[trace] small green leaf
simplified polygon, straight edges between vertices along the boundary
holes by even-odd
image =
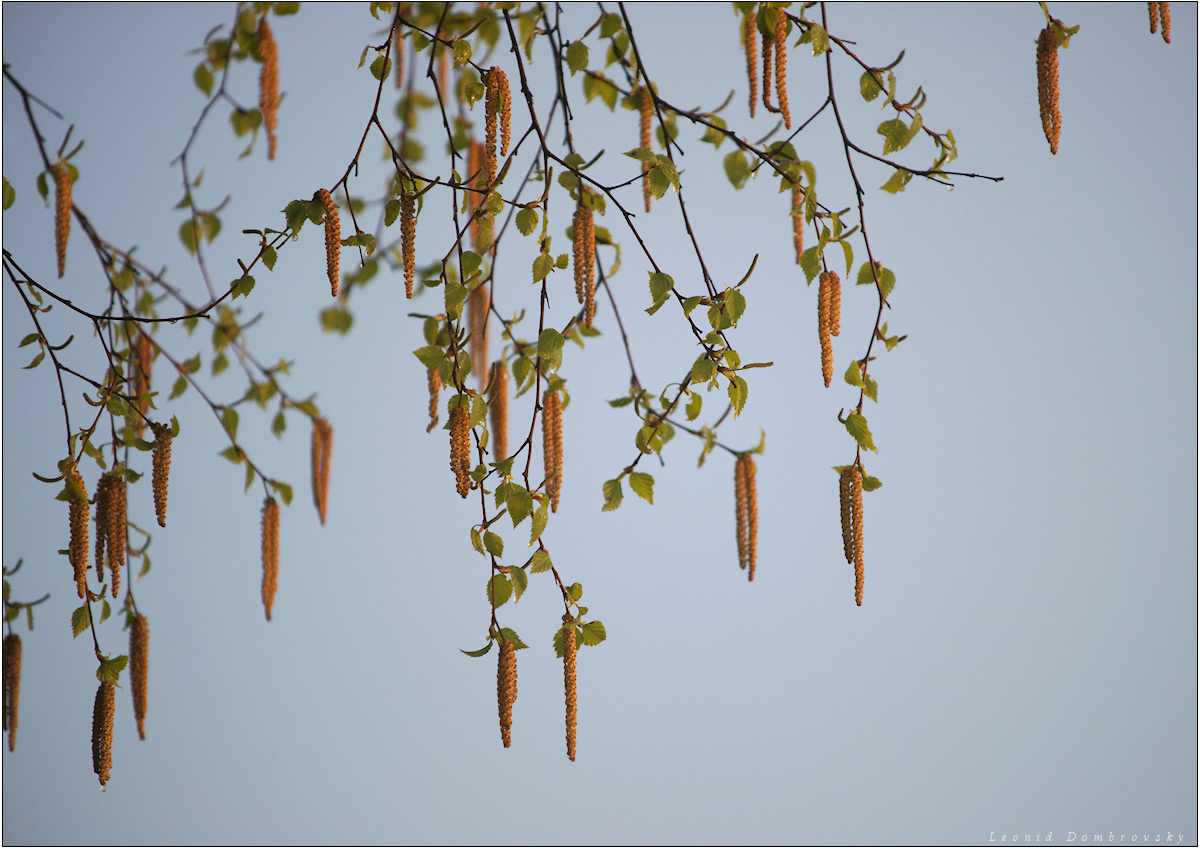
[[[528,583],[528,575],[522,567],[512,567],[509,574],[510,580],[512,584],[514,592],[514,601],[519,602],[521,596],[527,587]]]
[[[818,23],[812,22],[809,29],[806,34],[811,42],[813,56],[818,56],[825,52],[829,49],[829,45],[828,34]]]
[[[533,511],[533,499],[528,490],[512,482],[507,492],[506,503],[515,529]]]
[[[512,594],[512,586],[507,576],[503,574],[498,574],[489,580],[486,586],[486,592],[489,603],[493,608],[498,608],[508,601]]]
[[[381,54],[371,64],[370,69],[373,76],[378,80],[382,81],[389,75],[392,61]]]
[[[750,168],[746,155],[739,149],[726,155],[724,159],[724,167],[726,175],[732,185],[738,189],[742,188],[750,175]]]
[[[45,350],[39,352],[27,366],[23,367],[24,370],[32,369],[39,365],[45,355]]]
[[[883,90],[878,81],[873,73],[869,71],[865,71],[860,78],[860,88],[863,99],[868,102],[872,101],[881,94]]]
[[[876,132],[884,137],[883,156],[899,150],[905,146],[909,128],[899,117],[879,124]]]
[[[605,501],[602,511],[609,511],[618,509],[623,498],[623,492],[619,478],[608,481],[603,484],[603,494]]]
[[[454,66],[456,69],[465,66],[470,62],[472,55],[472,48],[470,42],[465,39],[456,39],[453,44]]]
[[[745,380],[738,375],[733,375],[728,390],[731,403],[733,405],[735,418],[737,418],[745,405],[748,394],[748,387]]]
[[[481,649],[472,651],[460,650],[465,654],[472,657],[481,657],[487,654],[492,646],[492,641],[490,641]]]
[[[845,382],[850,385],[859,387],[863,387],[863,381],[858,361],[851,361],[848,367],[844,377]]]
[[[247,296],[253,289],[255,285],[255,279],[251,276],[247,274],[231,282],[232,297],[235,299],[240,296]]]
[[[71,620],[73,633],[73,638],[77,636],[89,627],[90,623],[90,615],[88,606],[86,603],[73,611]]]
[[[183,394],[189,386],[187,379],[181,375],[175,380],[168,400],[173,399]]]
[[[701,355],[694,364],[691,371],[691,385],[701,385],[712,379],[716,373],[716,364],[705,355]]]
[[[533,554],[530,566],[530,572],[535,574],[548,571],[552,568],[552,561],[547,551],[543,549],[539,549]]]
[[[653,503],[653,493],[654,479],[652,475],[646,473],[632,472],[630,476],[630,481],[631,489],[638,495],[646,500],[652,505]]]
[[[554,328],[545,328],[539,336],[538,347],[538,356],[550,371],[554,371],[561,365],[562,355],[562,349],[566,341]]]
[[[538,215],[536,210],[531,208],[523,208],[516,214],[516,226],[523,236],[529,236],[538,224]]]
[[[263,249],[262,256],[263,263],[269,270],[273,270],[277,260],[277,253],[274,247],[267,246]]]
[[[96,674],[97,679],[103,683],[107,683],[115,685],[119,683],[119,678],[120,672],[124,670],[128,662],[128,656],[122,655],[115,658],[102,660]]]
[[[804,272],[809,284],[820,274],[821,266],[821,258],[819,250],[817,246],[812,246],[802,252],[801,259],[801,267]]]
[[[545,278],[551,271],[553,267],[553,259],[547,254],[540,254],[534,261],[532,266],[533,282],[539,282]]]
[[[584,645],[592,646],[598,644],[606,639],[606,632],[603,623],[597,620],[592,622],[581,624],[581,631],[582,641]]]
[[[912,173],[903,169],[897,169],[893,174],[880,188],[883,190],[893,194],[903,191],[913,176]]]
[[[691,397],[685,409],[686,415],[688,421],[693,421],[697,418],[701,411],[702,405],[702,399],[699,392],[692,392]]]
[[[3,210],[7,210],[14,204],[16,195],[15,191],[7,177],[3,177]]]
[[[531,529],[530,546],[539,540],[548,522],[550,502],[549,499],[543,499],[538,508],[534,511],[531,522]]]
[[[868,476],[864,476],[862,480],[863,486],[863,490],[867,492],[874,491],[882,486],[881,482],[876,478]]]
[[[568,46],[567,53],[567,62],[572,76],[579,71],[586,69],[589,57],[589,51],[587,45],[580,41],[574,41]]]
[[[862,448],[877,452],[870,432],[865,417],[857,413],[851,413],[845,421],[845,427],[850,434]]]
[[[652,307],[645,311],[652,316],[667,300],[674,286],[673,279],[667,274],[660,272],[649,272],[649,284],[653,302]]]
[[[483,540],[484,545],[488,552],[496,557],[501,557],[503,553],[503,541],[501,537],[489,531],[485,531]]]
[[[210,97],[213,83],[213,77],[206,63],[202,62],[196,67],[193,77],[196,85],[205,95]]]

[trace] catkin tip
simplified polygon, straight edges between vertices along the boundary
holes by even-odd
[[[818,304],[818,327],[821,352],[821,362],[823,379],[826,387],[831,385],[833,370],[833,358],[831,338],[832,329],[831,318],[832,282],[830,272],[822,272],[819,279]]]
[[[402,257],[404,266],[406,299],[412,299],[415,271],[415,240],[416,210],[415,195],[406,191],[401,197],[401,215]]]
[[[70,532],[69,557],[72,564],[79,598],[84,599],[87,595],[87,573],[89,549],[89,533],[88,524],[90,509],[83,478],[76,468],[72,467],[70,473],[73,480],[83,492],[83,497],[70,500],[69,513]]]
[[[466,498],[469,494],[471,485],[470,474],[469,413],[466,405],[457,405],[450,412],[449,424],[450,434],[450,464],[456,480],[456,488],[461,497]]]
[[[651,120],[653,112],[653,96],[649,87],[643,84],[636,92],[636,96],[639,114],[640,148],[651,149]],[[648,214],[651,208],[652,192],[649,179],[649,164],[643,161],[642,165],[643,179],[643,191],[645,210]]]
[[[329,472],[332,446],[332,426],[323,416],[313,420],[311,455],[312,484],[314,503],[318,511],[320,521],[323,526],[326,521]]]
[[[338,293],[338,280],[340,265],[340,248],[341,242],[339,217],[336,204],[328,190],[321,188],[315,194],[313,200],[321,205],[324,211],[325,238],[327,258],[327,275],[331,285],[332,296],[336,297]]]
[[[736,527],[739,561],[741,568],[748,570],[748,580],[754,580],[756,568],[757,522],[756,466],[751,454],[741,454],[735,464],[735,487]]]
[[[157,521],[160,527],[165,527],[171,451],[172,430],[169,425],[158,423],[151,424],[155,439],[152,460],[153,474],[152,483]]]
[[[564,651],[563,655],[566,716],[566,738],[568,758],[575,762],[577,735],[577,683],[576,656],[577,652],[575,627],[573,623],[569,623],[564,626]]]
[[[260,20],[258,31],[259,49],[263,64],[260,76],[259,95],[259,106],[268,139],[268,160],[274,160],[276,149],[277,112],[280,101],[278,89],[278,52],[271,28],[265,16]]]
[[[777,98],[779,103],[779,110],[782,114],[787,130],[792,128],[786,88],[787,54],[786,34],[788,27],[788,18],[784,9],[778,7],[777,11],[774,43],[775,47],[775,78]]]
[[[748,13],[745,18],[743,26],[743,40],[746,54],[747,68],[747,73],[749,84],[749,115],[754,118],[758,94],[758,35],[754,13]]]
[[[543,395],[543,451],[547,493],[551,500],[551,511],[556,512],[560,497],[562,474],[562,444],[561,395],[556,391],[552,392],[548,390]]]

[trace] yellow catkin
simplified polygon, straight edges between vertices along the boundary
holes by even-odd
[[[1162,24],[1162,35],[1164,42],[1170,44],[1171,25],[1170,6],[1169,2],[1160,2],[1159,6]]]
[[[507,372],[503,360],[498,360],[493,366],[491,387],[488,400],[492,434],[491,439],[492,450],[497,461],[507,458],[508,383]]]
[[[749,85],[749,108],[750,116],[754,118],[758,96],[758,36],[755,15],[751,13],[746,15],[743,27],[743,40],[746,54],[747,70]]]
[[[854,466],[848,466],[839,474],[839,493],[840,515],[845,560],[849,564],[853,563],[855,545],[851,492],[851,482]]]
[[[8,748],[10,752],[15,750],[17,735],[22,655],[22,646],[20,636],[11,632],[3,640],[3,718],[4,728],[8,733]]]
[[[139,613],[132,621],[130,628],[129,666],[132,696],[139,738],[145,740],[144,720],[147,710],[148,652],[149,635],[147,618]]]
[[[108,551],[108,558],[111,574],[111,591],[113,599],[117,597],[120,586],[121,570],[126,562],[127,534],[127,488],[125,476],[117,471],[103,476],[102,481],[107,481],[107,499],[104,535]]]
[[[437,425],[439,418],[439,395],[441,387],[440,371],[436,368],[430,368],[427,375],[429,394],[429,423],[427,427],[427,433],[431,432]]]
[[[151,427],[155,437],[152,459],[153,474],[152,483],[157,521],[161,527],[165,527],[171,451],[172,430],[169,425],[152,422]]]
[[[321,205],[324,211],[325,238],[327,258],[327,275],[331,284],[332,296],[336,297],[338,293],[338,280],[340,265],[340,245],[341,241],[339,216],[336,205],[329,191],[325,189],[319,189],[315,194],[313,200]]]
[[[469,293],[467,300],[468,314],[471,337],[470,342],[470,354],[473,372],[478,375],[482,388],[486,383],[488,375],[488,348],[487,323],[490,306],[490,291],[486,285],[479,285]]]
[[[115,686],[109,683],[101,683],[97,690],[94,704],[92,738],[93,768],[103,786],[109,781],[112,762],[113,718],[115,703]]]
[[[575,762],[577,735],[577,683],[576,660],[577,649],[575,627],[572,622],[564,626],[564,650],[563,654],[564,668],[564,679],[566,714],[566,737],[568,758]]]
[[[800,265],[804,247],[804,232],[805,222],[803,210],[792,215],[794,242],[796,257],[796,263]],[[792,209],[795,210],[804,203],[804,190],[798,182],[792,186],[791,196],[792,200]]]
[[[513,705],[517,696],[517,669],[514,643],[501,637],[497,673],[497,687],[500,728],[504,747],[511,747],[511,734]]]
[[[323,416],[313,420],[311,473],[314,503],[318,511],[321,524],[326,522],[329,471],[332,446],[332,426]]]
[[[482,189],[490,179],[485,172],[486,150],[484,145],[472,138],[468,148],[468,172],[473,178],[472,186]],[[477,243],[481,226],[479,218],[475,213],[480,204],[481,196],[478,192],[467,190],[467,213],[470,217],[472,233],[472,244]]]
[[[858,606],[862,605],[864,581],[864,565],[863,552],[864,548],[862,496],[863,492],[861,472],[856,464],[852,468],[850,484],[850,493],[852,517],[854,533],[855,599]]]
[[[510,143],[511,123],[511,102],[507,77],[499,67],[492,67],[486,73],[484,81],[486,89],[485,104],[485,140],[486,148],[485,171],[489,185],[494,181],[498,166],[497,149],[497,119],[500,119],[501,146],[500,155],[507,155]]]
[[[111,486],[108,475],[103,475],[97,483],[95,499],[95,515],[94,519],[96,531],[94,551],[97,581],[104,581],[104,564],[105,544],[107,539],[109,506],[111,491]]]
[[[827,272],[822,272],[819,279],[818,306],[818,327],[821,352],[821,361],[823,378],[826,388],[831,385],[833,370],[833,357],[832,352],[830,314],[831,292],[831,275]]]
[[[543,401],[543,447],[547,494],[551,497],[551,511],[556,513],[560,498],[562,474],[562,438],[561,397],[558,392],[545,391]]]
[[[640,148],[651,149],[651,120],[653,112],[653,99],[651,91],[648,86],[643,86],[636,90],[636,99],[639,112]],[[649,181],[649,164],[643,161],[642,165],[644,202],[646,212],[650,212],[652,194]]]
[[[274,598],[277,590],[279,563],[279,505],[270,495],[264,499],[262,514],[262,563],[263,567],[262,596],[267,621],[271,621]]]
[[[779,110],[783,116],[786,128],[791,129],[791,121],[786,88],[787,54],[786,34],[788,25],[788,18],[786,13],[781,7],[777,12],[777,21],[775,31],[775,80],[777,97],[779,104]]]
[[[831,336],[840,336],[841,293],[841,284],[840,279],[836,272],[830,271],[830,332]]]
[[[739,456],[735,466],[735,497],[737,512],[736,520],[738,541],[739,563],[742,568],[748,569],[748,579],[753,581],[756,569],[757,523],[756,467],[752,457],[746,454]]]
[[[149,337],[144,333],[139,332],[136,341],[133,345],[130,367],[133,390],[133,395],[136,399],[137,408],[142,417],[135,426],[135,431],[139,439],[144,431],[146,414],[148,409],[148,400],[144,397],[150,392],[153,355],[153,347]]]
[[[66,251],[70,228],[70,222],[72,207],[72,182],[66,164],[60,161],[53,166],[52,171],[55,187],[55,239],[58,270],[58,277],[63,277],[65,271]]]
[[[573,225],[573,236],[574,274],[577,297],[580,303],[584,305],[584,325],[590,329],[593,325],[595,309],[595,234],[593,212],[592,208],[581,201],[576,210]]]
[[[405,45],[399,25],[394,29],[393,39],[392,62],[393,63],[395,79],[395,85],[397,89],[402,88],[404,80],[404,59]]]
[[[762,101],[765,108],[771,112],[779,112],[777,108],[773,106],[770,100],[771,82],[773,78],[772,69],[772,63],[774,52],[773,36],[762,35]]]
[[[450,79],[450,57],[451,53],[450,48],[443,45],[438,51],[439,65],[438,84],[440,89],[444,96],[448,94],[451,88]]]
[[[465,405],[454,406],[450,413],[449,423],[450,435],[450,465],[455,475],[457,492],[464,498],[468,496],[470,489],[470,455],[469,432],[469,412]]]
[[[1041,119],[1044,133],[1050,145],[1052,154],[1056,154],[1060,136],[1061,118],[1059,110],[1058,37],[1054,27],[1048,24],[1039,36],[1037,48],[1038,94]]]
[[[259,51],[263,62],[259,85],[259,106],[268,139],[268,160],[275,159],[276,146],[277,112],[280,101],[278,89],[278,51],[271,27],[264,16],[260,21],[258,29]]]
[[[87,575],[89,544],[88,522],[90,509],[86,494],[86,488],[82,477],[76,469],[72,468],[70,474],[83,493],[82,499],[71,499],[69,509],[70,531],[69,557],[73,567],[79,598],[85,598],[87,590]]]
[[[415,239],[416,211],[415,195],[405,192],[401,199],[401,218],[402,252],[405,275],[405,283],[406,297],[410,300],[413,296],[413,288],[415,269]]]
[[[1150,23],[1150,31],[1152,35],[1158,31],[1159,16],[1159,2],[1154,2],[1148,2],[1148,8]]]

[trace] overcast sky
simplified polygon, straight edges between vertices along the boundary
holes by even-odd
[[[184,425],[174,444],[167,529],[154,529],[152,570],[133,590],[152,632],[147,741],[138,742],[126,677],[118,694],[112,779],[103,793],[90,766],[95,661],[88,637],[71,640],[70,613],[79,604],[65,557],[68,508],[30,474],[52,474],[64,451],[63,414],[50,362],[28,371],[30,318],[7,277],[3,289],[3,557],[17,601],[50,595],[24,639],[19,746],[4,755],[4,843],[983,843],[1012,834],[1063,844],[1099,834],[1197,843],[1196,5],[1173,4],[1173,44],[1148,33],[1145,4],[1050,5],[1078,34],[1060,55],[1062,141],[1052,157],[1039,122],[1034,43],[1046,20],[1037,4],[830,5],[827,26],[873,66],[896,59],[900,100],[924,86],[926,126],[955,132],[961,171],[1004,177],[1003,183],[957,178],[952,190],[916,179],[897,197],[877,190],[891,172],[860,157],[872,251],[898,278],[886,321],[907,340],[872,363],[880,398],[865,409],[878,451],[863,460],[884,487],[865,496],[866,597],[859,609],[842,552],[834,466],[853,461],[853,443],[836,417],[859,398],[839,377],[866,346],[877,305],[872,291],[847,285],[832,389],[821,383],[814,291],[794,262],[786,197],[766,178],[734,193],[713,150],[682,120],[684,201],[717,285],[734,285],[759,253],[745,315],[731,337],[744,361],[776,364],[747,374],[750,402],[719,438],[739,450],[767,440],[758,464],[758,572],[752,584],[736,566],[731,455],[718,451],[698,470],[699,441],[684,434],[637,467],[656,476],[653,507],[629,492],[619,511],[602,513],[601,486],[635,459],[636,418],[606,402],[626,394],[629,372],[612,309],[602,298],[586,351],[567,343],[563,501],[543,540],[609,639],[579,652],[579,759],[565,758],[561,664],[550,643],[563,609],[548,575],[532,575],[527,595],[498,614],[524,638],[511,750],[500,745],[493,654],[467,658],[488,639],[487,567],[467,538],[479,508],[454,493],[445,430],[427,434],[425,370],[410,352],[426,343],[410,311],[440,312],[439,292],[408,304],[398,276],[384,273],[350,300],[356,323],[347,337],[321,333],[317,313],[330,304],[320,227],[307,227],[241,306],[258,359],[293,361],[286,391],[315,400],[335,427],[328,523],[320,527],[309,493],[309,427],[294,411],[282,441],[270,434],[271,416],[244,404],[239,436],[256,463],[297,491],[282,517],[280,586],[270,624],[260,605],[259,485],[242,494],[243,471],[217,455],[228,443],[195,390],[159,409]],[[205,298],[197,268],[179,243],[180,152],[206,101],[191,81],[205,32],[233,23],[233,5],[3,4],[4,61],[22,84],[64,116],[34,110],[52,153],[70,124],[83,141],[74,201],[107,240],[131,247],[198,302]],[[268,163],[264,138],[244,160],[219,103],[191,153],[204,207],[232,196],[206,262],[222,286],[256,248],[244,228],[282,227],[284,205],[342,177],[370,116],[375,83],[358,59],[384,28],[363,6],[336,4],[272,20],[280,52],[279,155]],[[714,108],[735,92],[724,117],[757,141],[774,121],[747,117],[744,62],[730,5],[633,4],[627,9],[659,95],[681,107]],[[17,201],[4,215],[3,246],[29,274],[89,308],[103,309],[101,268],[76,224],[63,281],[56,280],[52,216],[33,184],[41,167],[18,95],[3,83],[3,164]],[[600,220],[624,246],[613,288],[641,379],[653,393],[680,379],[698,352],[674,303],[650,317],[645,258],[613,209]],[[634,114],[583,103],[579,76],[567,79],[581,152],[616,174],[637,136]],[[671,194],[637,225],[665,269],[688,294],[702,291],[696,259]],[[796,141],[831,209],[856,204],[828,109]],[[838,103],[857,144],[878,154],[880,105],[863,103],[854,66],[834,54]],[[201,353],[204,385],[221,404],[241,397],[238,369],[210,379],[211,331],[162,327],[159,340],[182,359]],[[825,66],[802,45],[789,53],[790,110],[806,119],[825,97]],[[56,306],[46,326],[74,369],[95,370],[92,330]],[[510,311],[537,306],[516,234],[498,280]],[[385,174],[377,136],[366,142],[355,193],[378,198]],[[550,321],[561,328],[575,307],[569,271],[552,276]],[[418,233],[419,264],[443,255],[450,241],[431,213]],[[230,72],[236,98],[253,104],[259,66],[243,63]],[[130,520],[154,526],[148,479],[130,489]],[[502,520],[506,564],[524,561],[527,532]],[[553,253],[565,250],[570,207],[552,194]],[[124,654],[128,639],[115,618],[99,628],[103,650]],[[592,7],[567,6],[564,27],[578,36],[591,23]],[[430,155],[441,155],[440,123],[430,114],[418,129]],[[529,420],[529,394],[515,403],[509,445]],[[74,422],[83,420],[82,383],[66,381]],[[924,168],[933,154],[920,140],[899,157]],[[543,86],[550,63],[543,52],[528,69]],[[174,377],[160,360],[155,374],[163,399]],[[390,83],[379,115],[396,131]],[[700,420],[712,422],[724,406],[712,394]],[[636,181],[621,197],[640,212]],[[514,86],[514,59],[496,51]],[[519,102],[513,133],[529,123]],[[520,328],[536,337],[536,312]]]

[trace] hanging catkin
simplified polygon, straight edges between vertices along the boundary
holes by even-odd
[[[52,171],[55,187],[55,235],[56,253],[58,268],[58,278],[64,277],[67,243],[69,235],[72,204],[72,183],[68,168],[64,162],[60,161],[53,166]]]
[[[770,98],[772,75],[772,62],[774,54],[773,33],[770,37],[765,32],[762,36],[762,101],[764,106],[768,111],[777,113],[779,110],[771,104]]]
[[[259,51],[263,62],[259,85],[259,106],[268,139],[268,160],[275,159],[276,146],[277,112],[280,100],[278,89],[278,53],[272,30],[265,16],[260,21],[258,29]]]
[[[264,501],[262,512],[262,563],[263,567],[262,596],[267,621],[271,621],[274,598],[277,590],[279,563],[279,508],[277,502],[268,495]]]
[[[777,97],[779,104],[779,110],[783,116],[786,128],[791,129],[791,121],[786,88],[787,57],[786,50],[786,34],[788,26],[788,18],[786,12],[780,7],[777,11],[774,43],[775,47],[775,80]]]
[[[855,567],[855,594],[856,604],[861,606],[862,602],[864,578],[863,553],[863,530],[862,479],[860,467],[856,463],[847,467],[841,472],[839,484],[840,509],[845,559]]]
[[[115,687],[109,683],[101,683],[98,688],[94,704],[92,738],[93,768],[103,786],[109,780],[112,763],[113,717],[115,705]]]
[[[503,70],[498,67],[492,67],[486,72],[484,82],[486,88],[485,101],[485,118],[486,172],[488,186],[495,180],[498,165],[497,148],[497,118],[499,118],[501,140],[500,155],[507,155],[510,143],[511,123],[511,102],[507,77]]]
[[[439,369],[435,368],[430,368],[427,375],[429,394],[429,423],[427,427],[427,433],[431,432],[437,425],[439,418],[439,395],[441,387],[441,382]]]
[[[826,388],[831,385],[833,370],[833,361],[831,337],[831,277],[829,272],[822,272],[819,279],[818,306],[818,327],[821,352],[821,361],[823,378]]]
[[[158,423],[150,423],[155,437],[155,441],[152,456],[152,465],[153,469],[152,484],[157,521],[161,527],[165,527],[171,453],[172,430],[169,425]]]
[[[595,309],[595,236],[593,210],[581,198],[575,212],[573,224],[573,246],[574,277],[577,296],[580,303],[584,305],[584,325],[588,328],[592,327]]]
[[[551,511],[556,513],[559,502],[562,476],[562,441],[561,396],[557,391],[553,392],[547,390],[544,394],[543,403],[543,447],[547,494],[551,497]]]
[[[805,220],[803,211],[792,213],[792,220],[796,258],[796,263],[800,265],[804,248],[804,232]],[[804,203],[804,191],[800,183],[794,183],[791,190],[792,210],[794,211]]]
[[[313,420],[311,459],[312,484],[314,503],[318,511],[321,524],[326,523],[328,484],[332,444],[332,427],[325,417],[319,417]]]
[[[148,408],[148,400],[145,396],[150,392],[153,348],[149,337],[144,333],[139,331],[131,354],[130,371],[134,389],[133,393],[140,416],[135,426],[135,433],[140,439],[144,431],[145,419]]]
[[[416,212],[415,195],[409,192],[404,192],[401,199],[401,218],[402,252],[405,276],[405,282],[406,298],[411,299],[413,295],[413,289],[415,269],[415,234]]]
[[[471,337],[470,342],[471,369],[479,377],[481,388],[486,384],[488,373],[488,356],[487,321],[490,308],[490,291],[486,285],[481,284],[471,291],[467,299],[468,314]]]
[[[1050,145],[1052,154],[1056,154],[1060,136],[1061,118],[1059,110],[1058,37],[1053,25],[1048,24],[1039,37],[1037,49],[1038,94],[1041,119],[1044,133]]]
[[[840,279],[836,272],[829,271],[830,281],[830,336],[840,336],[841,291]]]
[[[129,666],[132,696],[139,738],[145,740],[144,721],[147,709],[148,655],[148,624],[145,616],[139,613],[132,621],[130,628]]]
[[[754,118],[758,96],[758,36],[755,15],[753,12],[746,14],[743,26],[743,40],[746,54],[747,70],[749,85],[749,108],[750,116]]]
[[[1159,7],[1160,3],[1153,0],[1148,3],[1148,8],[1150,23],[1150,31],[1152,35],[1158,31],[1159,16]]]
[[[563,653],[566,718],[566,737],[568,758],[575,762],[577,730],[577,708],[576,635],[574,623],[566,623],[564,627],[564,649]]]
[[[457,492],[464,498],[468,496],[470,489],[470,470],[469,415],[468,408],[464,405],[457,405],[450,412],[449,424],[450,436],[450,464],[455,476]]]
[[[497,687],[500,728],[504,747],[511,747],[511,734],[513,705],[517,696],[517,669],[515,655],[515,646],[513,642],[501,636],[497,673]]]
[[[17,735],[22,655],[22,644],[18,634],[10,633],[3,640],[3,718],[4,728],[8,733],[8,748],[10,752],[15,750]]]
[[[324,212],[325,239],[327,258],[327,275],[331,284],[332,296],[336,297],[338,293],[338,281],[340,265],[340,224],[337,207],[329,191],[325,189],[319,189],[314,195],[313,201],[320,204]]]
[[[111,576],[111,587],[112,597],[116,598],[119,593],[121,569],[126,563],[127,531],[127,494],[126,479],[121,472],[111,472],[102,477],[97,490],[97,539],[98,553],[102,532],[107,550]],[[103,523],[100,514],[100,503],[102,492],[104,497]]]
[[[397,89],[402,88],[404,79],[404,42],[399,25],[396,25],[393,35],[393,41],[392,60],[394,69],[395,81],[395,85]]]
[[[98,583],[104,581],[104,558],[110,496],[110,487],[107,474],[98,480],[95,497],[95,515],[94,520],[96,529],[95,544],[95,563]]]
[[[753,580],[756,568],[757,522],[756,468],[752,455],[744,454],[739,456],[735,466],[735,493],[737,538],[740,567],[748,570],[748,580]]]
[[[83,492],[82,498],[71,498],[69,512],[70,533],[69,558],[73,567],[79,598],[85,598],[87,591],[87,574],[89,547],[89,537],[88,522],[90,511],[84,480],[76,468],[72,467],[69,473],[74,481]]]
[[[1171,23],[1170,6],[1169,2],[1159,2],[1159,7],[1162,24],[1162,37],[1164,41],[1169,44],[1171,40]]]
[[[650,88],[644,85],[636,89],[635,96],[639,112],[640,148],[651,149],[651,119],[653,112],[653,100]],[[649,180],[649,166],[648,162],[642,162],[643,186],[644,203],[646,212],[650,212],[652,193]]]
[[[498,462],[507,458],[507,443],[508,395],[507,372],[503,359],[495,362],[492,369],[491,386],[488,401],[492,433],[491,438],[492,450],[495,458]]]

